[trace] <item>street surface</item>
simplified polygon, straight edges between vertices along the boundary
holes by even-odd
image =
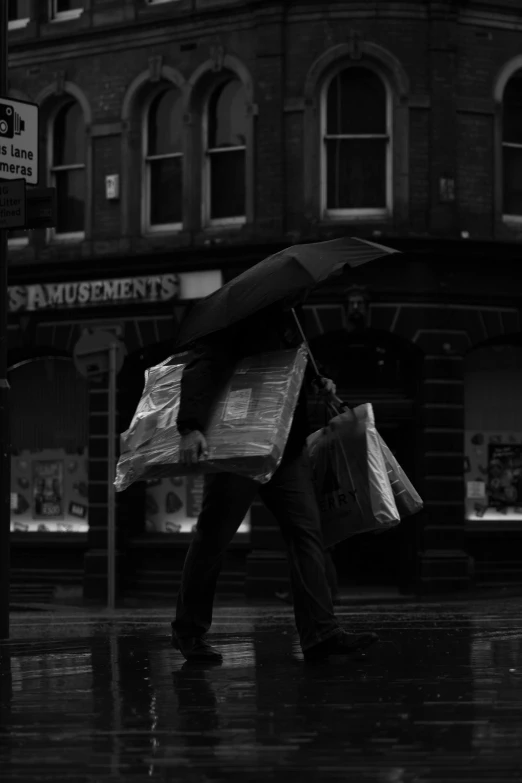
[[[226,657],[222,666],[189,665],[169,646],[169,614],[165,609],[105,611],[71,609],[60,612],[17,613],[13,616],[11,641],[0,643],[1,680],[0,779],[5,783],[31,781],[102,783],[122,779],[133,781],[175,781],[179,783],[289,781],[297,783],[433,783],[522,781],[522,599],[438,605],[342,607],[338,612],[346,628],[357,631],[376,629],[383,641],[360,660],[341,659],[316,665],[304,664],[293,626],[291,608],[283,605],[244,606],[219,604],[211,637]]]

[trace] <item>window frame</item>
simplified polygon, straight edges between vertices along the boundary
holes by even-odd
[[[182,157],[181,169],[182,173],[181,180],[181,192],[183,204],[185,173],[186,149],[184,124],[181,129],[182,149],[181,153],[170,153],[166,155],[148,155],[148,123],[150,110],[155,99],[165,92],[172,90],[179,92],[179,99],[183,100],[182,92],[176,84],[163,85],[151,93],[145,105],[141,119],[141,171],[142,193],[141,216],[141,235],[164,234],[172,234],[182,232],[184,225],[184,213],[181,222],[175,223],[152,225],[150,221],[151,193],[151,167],[148,163],[154,160],[164,160],[178,157]]]
[[[522,150],[522,138],[520,143],[508,142],[504,141],[504,121],[505,99],[506,90],[510,81],[520,73],[521,75],[520,81],[522,86],[522,67],[513,72],[505,84],[502,97],[501,112],[501,156],[500,165],[501,169],[499,173],[501,178],[501,212],[503,221],[509,223],[522,223],[522,212],[513,214],[504,211],[505,207],[505,200],[504,196],[505,192],[504,169],[504,152],[505,148],[518,149]]]
[[[50,0],[50,21],[55,22],[70,21],[79,18],[84,12],[86,7],[83,7],[66,11],[58,11],[58,0]]]
[[[87,161],[89,160],[87,152],[87,132],[85,132],[85,137],[84,142],[85,146],[84,155],[85,162],[82,164],[76,164],[60,166],[54,166],[54,141],[55,123],[59,112],[66,106],[72,106],[76,103],[81,108],[85,131],[87,130],[83,108],[79,102],[72,95],[68,101],[62,103],[58,106],[49,119],[47,129],[47,174],[49,186],[57,188],[55,172],[59,171],[76,170],[82,169],[85,173],[84,227],[81,232],[72,232],[58,233],[57,227],[51,227],[46,229],[47,241],[66,242],[80,242],[86,239],[87,205],[89,196],[87,174]]]
[[[206,92],[204,97],[201,127],[202,137],[201,202],[201,217],[203,229],[222,228],[240,228],[247,223],[248,201],[248,173],[247,162],[248,140],[248,129],[247,129],[245,145],[229,147],[208,148],[209,119],[209,105],[214,92],[223,87],[229,82],[238,81],[245,93],[247,112],[248,110],[248,98],[244,83],[237,74],[229,75],[225,78],[213,83]],[[223,152],[236,152],[243,151],[245,164],[245,195],[244,214],[239,216],[211,219],[211,156]]]
[[[25,17],[17,17],[14,19],[8,19],[8,31],[26,28],[25,27],[29,24],[31,20],[30,16]]]
[[[24,248],[28,246],[30,242],[30,238],[29,233],[30,229],[25,229],[26,233],[24,236],[14,237],[8,238],[8,249],[17,249]]]
[[[382,71],[367,64],[351,63],[341,63],[323,81],[320,93],[320,132],[319,136],[320,150],[320,212],[321,220],[333,222],[349,219],[374,219],[381,220],[390,218],[393,213],[394,178],[393,161],[393,147],[394,143],[393,126],[394,122],[393,111],[393,96],[390,83]],[[327,139],[386,139],[386,166],[385,171],[386,203],[385,207],[381,208],[327,209]],[[330,135],[326,134],[328,90],[333,80],[342,72],[351,68],[365,69],[374,73],[382,82],[385,90],[386,112],[386,134],[350,134]]]

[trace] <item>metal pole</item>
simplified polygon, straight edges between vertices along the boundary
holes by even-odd
[[[8,253],[7,246],[7,230],[0,230],[0,639],[9,639],[10,553],[10,454],[9,431],[9,385],[7,379],[7,309],[8,305],[7,276]],[[8,52],[8,2],[0,2],[0,96],[6,97],[7,93]]]
[[[116,571],[116,541],[115,518],[115,492],[114,483],[116,464],[115,442],[116,438],[116,379],[117,373],[116,364],[118,345],[112,342],[109,349],[108,431],[108,545],[107,549],[108,563],[107,570],[108,588],[107,592],[109,609],[114,611],[115,605]]]

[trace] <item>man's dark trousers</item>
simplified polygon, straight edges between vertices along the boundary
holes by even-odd
[[[296,625],[303,651],[342,632],[334,613],[330,591],[325,573],[325,564],[318,508],[312,484],[309,459],[306,448],[285,454],[281,465],[267,484],[261,485],[249,479],[228,473],[210,474],[205,477],[205,487],[202,506],[195,533],[185,561],[173,629],[179,638],[202,637],[211,627],[216,586],[226,550],[247,513],[257,493],[278,522],[287,547]]]

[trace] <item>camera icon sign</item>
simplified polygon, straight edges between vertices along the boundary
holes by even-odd
[[[8,104],[0,102],[0,135],[8,138],[12,138],[16,135],[20,135],[25,129],[25,122],[18,113],[14,111],[13,107]]]

